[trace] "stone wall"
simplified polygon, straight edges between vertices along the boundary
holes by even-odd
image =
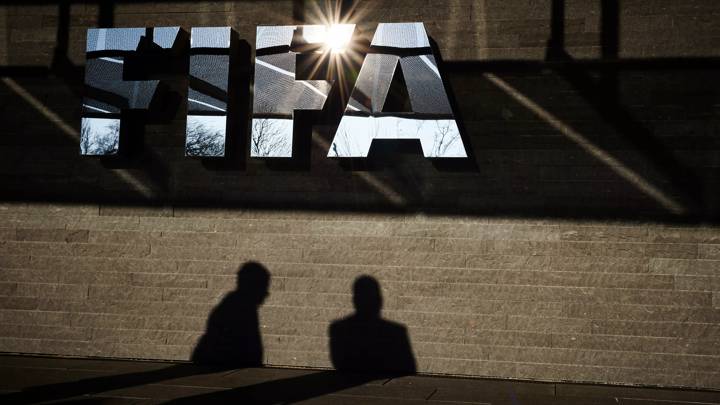
[[[384,294],[384,317],[407,326],[419,372],[475,376],[714,388],[720,390],[720,191],[719,116],[720,3],[709,1],[467,1],[361,1],[354,16],[369,36],[378,21],[424,21],[443,59],[441,66],[473,163],[457,166],[423,159],[416,148],[401,147],[361,168],[325,158],[338,117],[323,116],[312,129],[308,164],[284,165],[248,158],[245,149],[223,162],[184,158],[184,104],[168,119],[149,121],[132,135],[145,147],[121,159],[80,158],[78,142],[86,28],[97,26],[231,26],[251,45],[256,25],[316,22],[316,6],[298,1],[120,2],[115,3],[20,1],[0,8],[0,117],[0,351],[60,355],[189,360],[215,306],[236,286],[236,272],[248,261],[260,262],[272,274],[270,294],[259,310],[264,363],[277,366],[330,367],[327,332],[330,322],[352,313],[352,281],[364,273],[378,279]],[[187,83],[179,76],[167,82],[182,96]]]

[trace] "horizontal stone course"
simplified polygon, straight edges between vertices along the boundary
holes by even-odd
[[[638,352],[692,354],[717,356],[720,352],[720,345],[713,339],[680,339],[673,337],[622,336],[620,335],[552,334],[552,347],[565,348],[577,348],[597,350],[628,351]],[[670,345],[671,341],[677,344],[679,340],[679,345]]]
[[[26,242],[5,241],[0,243],[0,254],[7,254],[12,255],[23,254],[27,254],[39,256],[79,256],[102,257],[142,257],[147,256],[150,252],[150,246],[146,244],[123,245],[77,243]]]
[[[65,229],[53,230],[27,229],[16,229],[16,233],[15,240],[22,241],[62,242],[72,243],[77,242],[88,242],[88,230],[63,230]]]
[[[534,363],[545,362],[549,363],[610,366],[637,368],[668,369],[681,362],[684,370],[707,371],[716,371],[717,356],[688,356],[665,354],[643,353],[604,351],[546,348],[493,347],[489,351],[489,360]]]

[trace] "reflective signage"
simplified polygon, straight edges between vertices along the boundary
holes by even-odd
[[[378,53],[371,53],[366,56],[354,89],[327,156],[338,157],[367,157],[373,139],[419,139],[424,156],[431,158],[451,158],[467,156],[432,50],[423,23],[380,23],[371,44],[371,49],[383,47]],[[411,111],[407,112],[390,111],[385,107],[391,83],[398,72],[402,71],[410,101]],[[403,51],[409,49],[418,50],[411,56],[401,56]]]
[[[467,154],[424,25],[420,23],[380,23],[375,32],[328,153],[333,158],[366,158],[374,139],[414,139],[419,141],[425,158],[466,158]],[[297,77],[298,59],[304,53],[329,54],[342,53],[352,40],[356,28],[352,23],[339,25],[262,26],[257,28],[252,113],[250,128],[250,156],[257,158],[292,158],[294,113],[299,110],[322,111],[337,78],[329,76],[322,79]],[[86,95],[83,101],[80,149],[82,155],[98,156],[115,155],[120,149],[122,110],[148,110],[160,80],[130,80],[127,74],[126,58],[146,49],[172,49],[179,40],[180,27],[156,28],[130,28],[90,29],[87,36]],[[228,102],[232,29],[228,27],[200,27],[190,29],[189,69],[185,155],[197,157],[225,157],[228,134]],[[389,94],[394,82],[404,86],[407,97],[406,107],[398,111],[397,104],[389,101]],[[332,58],[319,58],[320,63],[328,63]]]
[[[121,119],[120,114],[123,109],[148,109],[158,87],[159,80],[134,81],[124,79],[126,59],[142,47],[149,48],[172,49],[180,30],[179,26],[158,28],[89,29],[87,36],[87,61],[85,71],[85,95],[83,102],[81,129],[80,152],[84,155],[113,155],[118,153],[120,142]]]
[[[187,103],[188,107],[185,152],[186,156],[215,157],[221,157],[225,155],[225,149],[227,134],[227,113],[230,60],[231,28],[227,27],[219,27],[207,28],[191,28],[189,67],[189,83]]]

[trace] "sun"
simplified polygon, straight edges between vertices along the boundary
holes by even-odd
[[[350,89],[347,85],[356,78],[361,65],[365,59],[363,33],[354,22],[362,20],[368,9],[364,7],[358,7],[359,2],[355,2],[350,8],[344,8],[339,0],[324,0],[325,8],[320,4],[324,2],[308,2],[300,34],[304,42],[310,46],[305,51],[323,54],[323,58],[318,58],[311,70],[309,77],[319,77],[316,73],[325,71],[324,77],[328,80],[339,83],[339,93],[342,99],[348,97]]]
[[[326,48],[335,53],[343,53],[347,48],[350,43],[355,28],[355,24],[333,24],[327,30],[327,35],[325,41]]]
[[[329,25],[307,25],[303,27],[303,37],[306,42],[310,44],[317,44],[322,45],[323,50],[332,53],[344,53],[350,44],[355,27],[355,24],[333,24]]]

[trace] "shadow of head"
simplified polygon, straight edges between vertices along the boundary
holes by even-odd
[[[256,262],[248,262],[241,266],[237,274],[237,284],[236,291],[244,300],[257,306],[261,305],[265,300],[269,294],[270,274],[268,270],[262,265]]]
[[[407,329],[403,324],[382,318],[381,313],[383,301],[380,283],[373,277],[366,275],[362,275],[355,280],[352,288],[355,313],[349,316],[335,321],[331,324],[329,329],[331,360],[335,369],[343,371],[381,373],[391,373],[410,374],[416,372],[416,365]]]
[[[382,295],[379,282],[373,277],[364,275],[357,278],[353,285],[353,304],[357,315],[364,318],[379,318],[383,303]]]

